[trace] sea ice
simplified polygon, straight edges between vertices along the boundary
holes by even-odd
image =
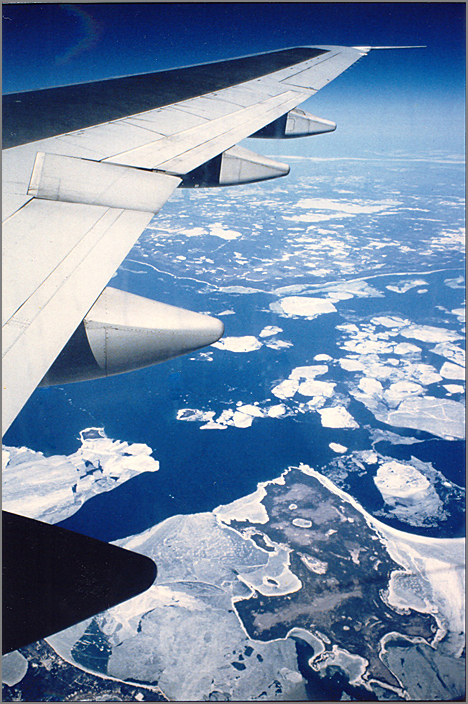
[[[409,398],[403,401],[396,410],[389,411],[386,422],[397,427],[413,428],[424,431],[445,439],[461,439],[465,438],[464,413],[464,405],[453,400],[436,398],[426,396]]]
[[[216,347],[218,349],[225,350],[237,353],[242,353],[254,351],[259,349],[262,347],[262,343],[255,336],[244,336],[240,337],[226,337],[213,344],[212,347]]]
[[[329,443],[329,447],[335,452],[341,454],[346,452],[348,448],[346,446],[340,445],[342,444],[331,442],[333,443]]]
[[[238,238],[242,236],[242,233],[237,231],[227,229],[220,223],[216,223],[210,226],[210,230],[209,235],[219,237],[226,240],[233,240]]]
[[[374,378],[370,377],[364,377],[359,380],[358,388],[363,391],[365,395],[370,396],[374,396],[378,397],[382,396],[383,392],[383,387],[380,381]]]
[[[224,424],[218,422],[212,421],[210,421],[204,425],[200,426],[200,430],[223,430],[227,429],[228,426]]]
[[[292,522],[293,525],[300,528],[308,528],[312,527],[312,521],[298,517],[293,519]]]
[[[384,501],[391,508],[390,513],[402,521],[415,526],[422,526],[433,521],[442,508],[442,502],[428,478],[412,465],[402,463],[394,460],[385,463],[380,466],[374,478],[374,482]]]
[[[305,209],[320,210],[328,210],[335,211],[336,214],[340,213],[354,216],[360,214],[366,214],[379,213],[401,204],[399,201],[392,201],[390,200],[371,205],[360,202],[335,200],[322,198],[306,198],[298,201],[297,206]]]
[[[308,555],[301,555],[301,560],[306,567],[312,572],[319,574],[326,574],[328,567],[328,563],[312,556]]]
[[[414,504],[421,500],[427,492],[431,485],[428,479],[420,472],[410,465],[393,460],[385,463],[380,466],[375,476],[374,481],[382,496],[387,503],[394,503],[399,500],[404,500]]]
[[[245,496],[226,505],[221,505],[214,509],[213,514],[221,521],[229,525],[233,521],[248,521],[254,524],[260,523],[261,524],[266,523],[270,520],[267,511],[262,501],[266,495],[265,484],[259,484],[257,490],[251,494]]]
[[[411,324],[411,320],[401,318],[397,316],[376,316],[371,319],[371,323],[375,325],[381,325],[385,327],[399,329],[407,326]]]
[[[291,398],[295,395],[299,387],[299,381],[296,379],[287,379],[282,382],[276,386],[272,390],[272,394],[278,398],[282,399]]]
[[[362,355],[369,354],[388,354],[394,352],[395,343],[377,339],[365,339],[361,340],[357,339],[352,339],[344,342],[341,346],[342,348]]]
[[[428,364],[418,363],[413,364],[406,360],[403,360],[403,370],[407,378],[420,383],[424,385],[428,385],[436,383],[442,380],[441,376],[434,367]]]
[[[276,404],[278,405],[271,406],[268,410],[268,416],[274,418],[283,416],[286,412],[286,407],[282,404]]]
[[[358,424],[344,406],[336,406],[336,407],[321,409],[318,410],[321,416],[321,422],[324,427],[339,428],[356,428],[360,426]]]
[[[260,333],[259,332],[259,337],[266,337],[275,335],[280,333],[283,332],[282,328],[281,328],[277,326],[273,326],[269,325],[269,326],[264,327]]]
[[[304,379],[311,380],[328,372],[328,365],[312,365],[308,366],[297,367],[293,369],[289,377],[291,379]]]
[[[251,426],[253,421],[253,417],[251,415],[237,411],[233,415],[233,424],[238,428],[246,428]]]
[[[421,356],[422,349],[413,344],[409,343],[398,343],[394,349],[394,354],[402,356],[408,355]]]
[[[266,346],[274,350],[288,348],[293,346],[293,343],[292,343],[288,341],[279,340],[275,340],[273,341],[269,341],[264,343]]]
[[[460,393],[464,393],[464,387],[460,385],[452,384],[445,384],[444,387],[450,395],[451,394]]]
[[[343,358],[339,360],[340,366],[345,370],[350,372],[361,371],[365,370],[365,365],[363,362],[356,359]]]
[[[466,366],[465,365],[465,351],[461,348],[449,342],[437,344],[431,351],[462,367]]]
[[[383,394],[385,400],[390,407],[396,407],[400,402],[409,397],[418,396],[424,393],[425,391],[424,387],[416,383],[409,381],[399,381],[390,385],[390,386]]]
[[[463,290],[465,286],[465,280],[463,276],[459,276],[456,278],[452,278],[446,279],[444,280],[444,284],[449,287],[455,289],[461,289]]]
[[[18,650],[5,654],[2,658],[2,682],[8,686],[12,687],[23,679],[28,669],[28,661]]]
[[[3,471],[3,509],[50,523],[57,523],[76,513],[83,504],[94,495],[112,490],[140,473],[159,470],[159,462],[151,458],[151,448],[144,444],[139,443],[131,444],[106,438],[102,428],[88,428],[80,433],[82,446],[72,455],[46,457],[41,453],[26,449],[7,448],[7,461]]]
[[[420,279],[420,280],[407,281],[403,281],[397,284],[393,285],[387,285],[386,288],[394,292],[402,294],[413,288],[420,286],[428,285],[425,280]]]
[[[312,380],[308,380],[302,383],[301,383],[298,389],[298,393],[304,396],[309,396],[313,397],[318,396],[322,396],[327,398],[331,398],[334,393],[335,383],[320,381]]]
[[[412,338],[420,340],[424,342],[450,342],[461,339],[461,335],[454,331],[432,326],[418,325],[410,325],[410,326],[399,331],[401,335],[407,338]]]
[[[207,230],[205,228],[201,227],[192,227],[194,228],[189,228],[181,230],[180,233],[189,237],[196,236],[200,236],[208,234]]]
[[[465,321],[466,313],[465,308],[457,308],[451,310],[451,313],[456,316],[458,321],[461,323],[465,323]]]
[[[255,417],[264,417],[264,412],[256,405],[249,404],[245,405],[240,403],[237,407],[237,411]]]
[[[441,376],[447,379],[461,380],[462,382],[465,378],[465,369],[457,365],[450,362],[445,362],[442,366],[440,372]]]
[[[186,409],[188,408],[178,410],[176,416],[177,420],[187,421],[192,422],[205,422],[210,421],[215,417],[215,412],[206,412],[196,409]]]
[[[293,296],[281,299],[277,302],[270,304],[270,308],[275,312],[277,312],[284,316],[289,317],[300,316],[305,317],[311,320],[321,315],[336,312],[336,308],[330,300],[318,298]]]

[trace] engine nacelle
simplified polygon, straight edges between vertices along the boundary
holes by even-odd
[[[282,116],[255,133],[250,137],[259,138],[280,139],[301,137],[319,134],[334,131],[337,125],[334,122],[317,117],[300,109],[294,109]]]
[[[178,187],[205,187],[228,186],[256,182],[276,178],[287,175],[290,170],[289,165],[274,160],[239,146],[235,146],[198,167],[183,177],[182,184]]]
[[[108,286],[99,297],[41,382],[42,386],[101,378],[142,368],[189,353],[213,343],[221,337],[224,331],[223,323],[215,318],[152,300],[113,288]]]

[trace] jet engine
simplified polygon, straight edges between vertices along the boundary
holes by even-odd
[[[197,187],[205,187],[228,186],[249,183],[277,178],[289,174],[290,168],[287,164],[279,162],[239,146],[235,146],[201,165],[184,176],[180,188]]]
[[[224,331],[223,322],[215,318],[159,302],[107,286],[70,339],[41,382],[43,386],[100,378],[145,367],[189,353],[213,343],[221,337]]]

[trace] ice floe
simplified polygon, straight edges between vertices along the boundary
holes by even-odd
[[[445,362],[442,366],[440,370],[440,375],[446,379],[451,379],[463,381],[465,378],[465,369],[456,364],[449,362]]]
[[[411,325],[408,327],[400,330],[401,335],[407,338],[412,338],[427,342],[450,342],[461,339],[463,337],[457,332],[443,328],[423,325]]]
[[[421,348],[411,343],[399,343],[395,345],[393,352],[397,355],[402,356],[408,355],[406,356],[411,356],[420,357],[422,352]]]
[[[463,386],[455,384],[444,384],[444,387],[450,395],[451,394],[464,393],[465,390]]]
[[[215,416],[215,412],[207,411],[207,412],[196,409],[186,408],[184,409],[178,409],[176,416],[177,420],[181,420],[191,422],[207,422],[212,420]]]
[[[329,447],[335,452],[341,454],[347,452],[348,448],[338,443],[331,442],[330,444],[329,442]]]
[[[320,396],[326,398],[330,398],[334,395],[334,391],[336,384],[332,382],[328,382],[313,380],[307,380],[299,385],[297,392],[302,395],[313,397]]]
[[[2,682],[8,686],[11,687],[20,682],[23,678],[28,670],[29,665],[27,660],[18,650],[5,654],[2,658]]]
[[[417,280],[402,281],[397,284],[391,285],[387,285],[386,288],[391,291],[402,294],[414,288],[421,286],[427,286],[428,284],[426,280],[420,279],[415,279]]]
[[[282,399],[291,398],[294,396],[298,389],[300,384],[298,379],[286,379],[279,384],[272,388],[272,394],[278,398]]]
[[[216,223],[210,226],[209,234],[226,240],[232,240],[237,239],[242,236],[241,232],[229,229],[220,223]]]
[[[276,335],[284,331],[283,330],[283,329],[277,326],[269,325],[270,326],[265,326],[259,334],[259,337],[267,337]]]
[[[465,367],[465,351],[459,347],[451,343],[440,343],[430,350],[435,353],[460,366]]]
[[[283,404],[278,404],[270,407],[267,412],[268,416],[273,418],[275,417],[279,417],[283,416],[286,412],[286,406]]]
[[[442,508],[442,502],[432,484],[424,474],[409,463],[404,463],[393,460],[381,464],[374,478],[374,482],[384,501],[391,509],[390,513],[394,515],[402,521],[417,526],[422,526],[428,521],[433,521]]]
[[[288,341],[279,340],[275,340],[273,341],[269,341],[264,343],[266,347],[276,350],[283,349],[285,349],[293,346],[293,343]]]
[[[205,228],[201,227],[195,227],[191,228],[187,228],[182,230],[180,230],[180,234],[182,234],[188,237],[202,236],[208,234],[208,232]]]
[[[433,365],[420,362],[425,344],[437,342],[431,351],[457,361],[464,359],[463,350],[452,342],[461,336],[453,331],[438,327],[411,324],[410,320],[394,316],[375,316],[371,321],[360,325],[346,323],[338,326],[345,338],[340,347],[348,352],[347,356],[338,360],[342,369],[354,375],[354,379],[346,382],[352,396],[364,404],[378,420],[399,427],[406,427],[425,431],[446,439],[464,438],[463,427],[464,409],[461,403],[446,399],[438,399],[428,394],[428,388],[446,379],[463,380],[465,370],[450,361],[444,362],[439,372]],[[417,339],[423,343],[421,347],[405,342],[392,342],[387,337],[400,335]],[[386,332],[378,331],[381,326]]]
[[[262,343],[254,336],[231,337],[225,337],[211,346],[221,350],[225,350],[237,353],[243,353],[255,351],[262,347]]]
[[[465,323],[466,313],[465,308],[455,308],[457,309],[452,309],[450,312],[457,317],[457,320],[461,323]]]
[[[344,406],[337,406],[335,407],[319,409],[317,410],[321,417],[321,422],[324,427],[337,428],[351,428],[351,429],[359,427],[359,425]]]
[[[391,386],[383,392],[383,397],[388,405],[391,407],[396,407],[405,399],[410,397],[419,396],[425,392],[425,388],[419,384],[411,381],[399,381],[389,385]]]
[[[81,446],[75,453],[67,456],[61,455],[46,457],[41,453],[25,448],[6,448],[4,455],[5,464],[3,468],[3,508],[12,512],[51,523],[56,523],[64,520],[78,511],[83,504],[94,495],[111,490],[143,472],[153,472],[159,470],[159,462],[151,457],[151,449],[146,445],[138,443],[131,444],[107,438],[102,428],[89,428],[80,432]]]
[[[459,276],[455,278],[449,278],[444,280],[444,284],[448,287],[454,289],[459,289],[463,290],[465,287],[465,280],[463,276]]]
[[[446,439],[465,439],[464,407],[461,403],[447,399],[427,397],[409,398],[401,403],[396,410],[391,410],[388,414],[386,422],[397,427],[411,428],[425,431]]]
[[[382,385],[378,380],[371,377],[363,377],[356,386],[350,388],[350,393],[373,413],[378,420],[397,427],[411,428],[425,431],[446,439],[464,438],[464,408],[462,404],[455,401],[420,395],[424,390],[408,381],[392,384],[385,392]]]
[[[348,300],[354,298],[379,298],[384,297],[384,294],[364,279],[356,279],[347,281],[326,284],[314,288],[315,292],[325,293],[328,298],[333,301]]]
[[[328,365],[318,365],[302,366],[294,368],[291,373],[289,379],[303,379],[310,380],[315,379],[316,376],[320,376],[327,373],[329,368]]]
[[[324,299],[301,296],[292,296],[283,298],[276,302],[270,304],[270,309],[285,317],[305,317],[311,320],[325,314],[336,312],[336,308],[330,300]]]

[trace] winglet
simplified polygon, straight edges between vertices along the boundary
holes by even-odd
[[[362,46],[356,46],[351,48],[366,52],[367,53],[372,50],[384,50],[403,49],[424,48],[428,47],[424,45],[413,45],[411,46],[370,46],[366,47]]]

